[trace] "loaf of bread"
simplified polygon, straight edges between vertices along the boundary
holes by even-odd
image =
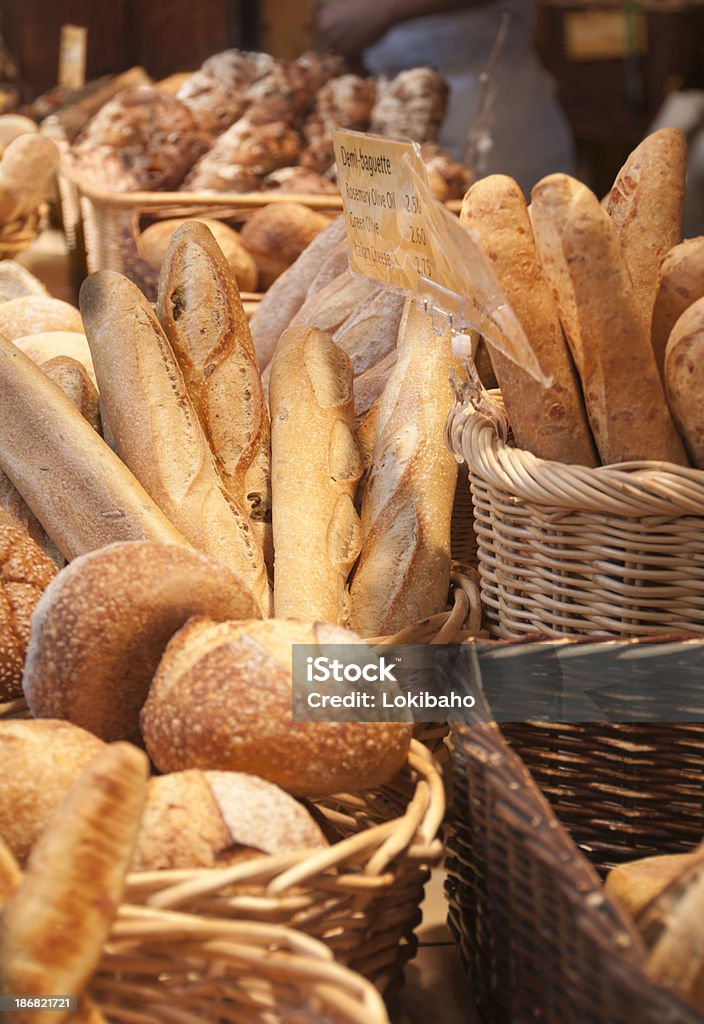
[[[1,260],[0,265],[0,304],[13,299],[29,295],[49,296],[43,283],[20,264],[13,260]]]
[[[37,123],[28,117],[18,114],[3,114],[0,118],[0,154],[15,138],[25,134],[36,134],[38,131]]]
[[[704,236],[686,240],[670,250],[663,260],[659,270],[654,308],[653,307],[651,338],[656,361],[660,374],[664,376],[665,349],[672,330],[676,322],[689,306],[704,296]]]
[[[0,160],[0,213],[4,222],[10,221],[35,209],[41,201],[49,196],[59,162],[59,150],[55,143],[44,135],[34,134],[22,134],[10,142],[5,149]]]
[[[42,593],[56,574],[56,565],[41,549],[30,536],[25,527],[6,512],[0,509],[0,701],[13,699],[22,695],[21,683],[24,660],[29,640],[31,615]]]
[[[686,168],[686,142],[679,128],[666,127],[649,135],[634,149],[617,175],[608,200],[607,211],[616,226],[623,257],[631,277],[637,307],[649,333],[661,262],[666,253],[681,240]]]
[[[281,337],[271,365],[270,397],[272,424],[272,513],[275,560],[274,610],[277,617],[345,624],[349,611],[347,578],[360,550],[361,531],[353,500],[362,465],[353,431],[354,420],[353,375],[350,360],[325,333],[309,326],[290,327]]]
[[[324,215],[295,202],[281,202],[259,208],[251,213],[241,230],[241,243],[256,261],[261,289],[266,290],[294,262],[322,230],[327,226],[329,219]]]
[[[0,337],[0,442],[0,467],[9,478],[64,557],[70,560],[83,553],[118,541],[148,539],[187,546],[186,540],[163,514],[136,479],[53,381],[15,346]]]
[[[208,228],[199,222],[185,222],[174,234],[160,275],[157,314],[179,364],[187,390],[215,459],[219,474],[227,491],[254,519],[263,520],[269,516],[271,504],[269,417],[249,327],[237,287],[227,262]]]
[[[257,265],[253,256],[244,248],[236,231],[227,224],[216,219],[200,218],[197,221],[207,226],[222,252],[234,276],[240,291],[254,292],[257,287]],[[138,255],[154,269],[160,271],[174,232],[184,223],[189,223],[189,218],[175,218],[155,222],[144,230],[137,240]]]
[[[634,918],[655,898],[698,856],[694,853],[655,856],[643,858],[618,865],[610,871],[605,880],[605,892],[614,899]]]
[[[60,356],[71,358],[82,365],[93,385],[97,385],[90,349],[86,337],[82,332],[58,330],[48,330],[11,339],[14,345],[27,355],[31,360],[39,365],[43,366],[50,360]]]
[[[250,324],[255,348],[260,367],[264,369],[271,359],[279,338],[303,303],[309,286],[334,249],[346,236],[345,218],[341,216],[334,220],[320,233],[292,266],[279,277],[268,291],[252,317]]]
[[[666,393],[672,413],[694,467],[704,469],[704,408],[702,404],[704,390],[704,297],[699,299],[683,312],[672,329],[665,351],[664,373]]]
[[[211,451],[193,405],[188,396],[181,371],[167,339],[146,298],[126,277],[111,271],[101,271],[88,278],[81,287],[80,302],[100,392],[101,418],[119,456],[170,520],[197,549],[206,552],[232,568],[247,583],[263,615],[269,614],[271,598],[262,549],[253,531],[246,510],[224,491]]]
[[[312,326],[331,334],[337,331],[349,317],[356,314],[360,308],[374,300],[382,290],[382,286],[370,278],[355,276],[348,268],[323,288],[306,300],[291,321],[292,325],[302,324]]]
[[[144,753],[127,744],[117,744],[104,748],[80,775],[33,848],[23,878],[4,910],[0,941],[0,993],[21,993],[31,996],[54,996],[58,993],[80,995],[97,966],[123,894],[126,875],[133,854],[145,798],[149,763]],[[42,1024],[64,1020],[70,1011],[51,1008],[19,1012],[21,1021]]]
[[[463,201],[460,219],[463,224],[476,232],[481,247],[507,300],[523,329],[529,344],[544,374],[553,380],[549,386],[542,386],[518,364],[504,355],[486,339],[517,446],[543,459],[595,467],[598,462],[588,423],[580,386],[563,334],[557,309],[541,265],[525,200],[516,182],[503,175],[491,175],[472,184]]]
[[[446,607],[450,578],[450,524],[458,465],[444,444],[444,425],[453,401],[449,376],[452,364],[450,335],[435,336],[429,317],[408,298],[399,332],[398,358],[380,399],[371,469],[363,490],[361,519],[363,535],[362,551],[351,582],[351,627],[363,637],[387,635]]]
[[[142,730],[149,754],[162,772],[195,768],[248,772],[273,782],[294,795],[307,796],[364,790],[387,782],[405,763],[413,727],[405,723],[323,722],[292,722],[292,644],[358,644],[358,637],[338,627],[277,619],[216,624],[204,619],[194,619],[175,635],[164,654],[141,715]]]
[[[0,305],[0,334],[9,341],[27,336],[47,332],[72,332],[83,333],[83,326],[79,311],[66,302],[46,296],[29,294],[5,302]]]
[[[188,770],[155,777],[150,780],[145,808],[132,867],[134,871],[222,866],[263,853],[274,856],[295,851],[325,847],[327,843],[320,829],[304,806],[279,787],[258,777],[241,772]]]
[[[0,918],[6,904],[20,884],[22,875],[20,867],[0,834]]]
[[[94,735],[68,722],[48,719],[0,721],[0,833],[17,860],[23,864],[36,840],[78,776],[104,747],[104,743]]]
[[[616,226],[587,187],[566,175],[557,174],[546,177],[532,189],[532,222],[545,273],[551,285],[565,333],[580,376],[590,425],[603,464],[637,460],[661,460],[687,466],[687,457],[669,411],[642,311],[623,256]]]
[[[242,579],[218,561],[195,551],[173,545],[146,543],[114,544],[74,560],[53,580],[35,609],[22,682],[25,697],[34,716],[68,720],[107,740],[128,739],[139,743],[138,716],[163,650],[171,637],[192,615],[207,615],[216,620],[257,616],[258,606]]]

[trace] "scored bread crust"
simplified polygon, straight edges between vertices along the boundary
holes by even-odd
[[[194,547],[230,566],[248,584],[263,616],[269,614],[271,597],[262,550],[245,509],[225,491],[171,346],[150,306],[138,288],[121,275],[111,271],[101,271],[86,279],[81,289],[80,302],[98,381],[102,420],[117,453],[163,511]]]
[[[664,375],[665,350],[672,330],[676,322],[689,306],[704,296],[704,235],[696,238],[686,240],[672,248],[663,259],[658,276],[656,295],[653,311],[651,337],[653,349],[660,374]]]
[[[622,253],[616,227],[593,193],[583,184],[561,173],[545,177],[532,191],[532,222],[545,273],[551,284],[564,330],[581,379],[590,426],[602,461],[605,465],[634,460],[660,460],[688,466],[687,457],[669,411],[650,341]]]
[[[222,482],[230,495],[256,519],[267,519],[271,505],[269,417],[249,327],[237,286],[229,266],[209,229],[199,222],[187,222],[174,232],[162,268],[159,283],[157,314],[174,351],[190,397],[215,459]]]
[[[704,296],[685,310],[674,325],[665,349],[664,370],[665,387],[671,410],[694,466],[700,469],[704,469],[704,410],[701,399],[704,389]]]
[[[449,335],[435,336],[429,317],[408,298],[399,331],[398,358],[377,405],[376,432],[370,472],[363,489],[361,518],[363,535],[362,551],[352,578],[350,626],[364,637],[390,634],[446,607],[450,578],[450,526],[458,464],[444,445],[444,425],[453,401],[449,375],[453,363]]]
[[[23,678],[24,694],[34,717],[63,718],[107,740],[126,739],[139,743],[138,716],[163,650],[174,633],[193,615],[207,615],[216,619],[257,617],[259,607],[243,579],[217,560],[190,549],[147,542],[112,545],[73,561],[52,581],[35,610]]]
[[[557,309],[541,265],[525,200],[519,187],[513,179],[502,175],[492,175],[476,182],[465,195],[460,216],[461,223],[476,231],[481,246],[542,370],[553,382],[547,387],[534,380],[523,368],[496,349],[489,338],[485,339],[491,351],[491,359],[502,393],[517,446],[531,452],[539,458],[595,467],[598,461],[587,418],[579,383],[562,330]]]
[[[282,336],[273,359],[270,386],[272,425],[272,515],[275,562],[274,605],[276,617],[345,623],[349,609],[347,578],[361,546],[361,531],[353,500],[363,467],[354,433],[353,374],[349,359],[327,334],[312,327],[290,327]]]

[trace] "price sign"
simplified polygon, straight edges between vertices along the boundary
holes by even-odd
[[[71,88],[81,88],[85,83],[87,40],[87,28],[78,26],[66,24],[61,28],[58,80],[58,84]]]

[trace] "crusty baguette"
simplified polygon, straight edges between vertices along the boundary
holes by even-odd
[[[5,907],[0,935],[0,991],[4,994],[21,993],[29,996],[80,995],[97,965],[124,890],[125,877],[134,851],[144,802],[149,768],[146,754],[127,744],[115,744],[101,751],[76,781],[31,852],[23,880]],[[20,1011],[16,1015],[21,1024],[63,1021],[69,1010],[48,1009]]]
[[[186,540],[159,509],[133,475],[47,375],[12,344],[0,338],[0,453],[0,468],[4,471],[64,557],[70,560],[78,555],[117,541],[148,539],[187,546]]]
[[[151,307],[137,287],[119,273],[102,270],[88,278],[81,287],[80,302],[99,386],[101,417],[117,452],[162,510],[195,547],[229,565],[248,584],[264,616],[268,614],[271,600],[263,554],[246,511],[224,490],[210,450],[171,347]]]
[[[609,897],[615,900],[634,918],[676,878],[696,857],[697,853],[682,853],[677,854],[653,856],[619,864],[610,871],[605,880],[605,891]]]
[[[704,349],[704,296],[686,309],[675,323],[666,346],[664,370],[666,392],[671,410],[694,466],[700,469],[704,468]]]
[[[624,260],[630,274],[638,310],[649,333],[660,265],[666,253],[681,240],[686,168],[686,144],[683,134],[678,128],[665,127],[649,135],[634,149],[617,175],[609,196],[607,211],[616,226]]]
[[[594,466],[598,463],[579,383],[562,330],[558,312],[541,264],[523,194],[514,180],[502,175],[491,175],[473,184],[464,197],[460,217],[461,223],[477,232],[480,245],[490,263],[505,296],[512,308],[545,375],[552,378],[552,384],[544,387],[517,364],[491,345],[491,339],[485,339],[491,353],[492,364],[500,386],[517,446],[543,459]]]
[[[450,579],[450,524],[458,465],[444,444],[444,425],[453,401],[449,375],[453,361],[449,336],[435,336],[430,319],[408,298],[399,333],[398,358],[379,402],[376,437],[370,473],[364,488],[362,504],[363,547],[351,584],[351,627],[364,637],[390,634],[426,616],[445,609]]]
[[[351,363],[348,358],[325,333],[309,326],[290,327],[280,339],[272,364],[270,395],[272,420],[272,500],[275,562],[274,615],[335,624],[346,622],[349,606],[346,578],[359,552],[361,537],[358,516],[353,505],[356,485],[363,468],[353,431],[354,413]]]
[[[533,188],[532,222],[545,273],[551,284],[565,333],[581,379],[590,425],[603,464],[610,464],[633,460],[661,460],[687,466],[686,454],[669,412],[650,341],[621,250],[616,227],[588,187],[561,173],[544,178]]]
[[[350,270],[345,270],[316,294],[307,299],[291,321],[292,325],[301,324],[312,326],[331,334],[337,331],[349,317],[357,313],[359,307],[372,301],[382,290],[381,285],[369,278],[354,276]]]
[[[185,222],[174,232],[160,273],[157,314],[176,356],[188,391],[214,456],[220,476],[229,494],[256,519],[267,519],[271,505],[269,417],[249,327],[235,279],[228,264],[208,227],[200,222]]]
[[[651,339],[658,369],[662,377],[664,371],[665,349],[673,327],[679,318],[689,306],[704,295],[704,235],[696,238],[686,240],[670,250],[662,261],[658,277],[656,295],[652,318]]]
[[[397,358],[397,352],[394,348],[379,362],[356,378],[354,383],[355,395],[355,411],[358,423],[364,418],[381,395],[395,363]]]
[[[287,327],[304,302],[309,285],[327,260],[328,256],[346,236],[345,218],[341,215],[329,224],[313,241],[293,265],[274,282],[251,319],[252,337],[260,367],[264,369],[271,360],[280,336]]]

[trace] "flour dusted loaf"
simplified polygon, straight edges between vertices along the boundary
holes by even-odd
[[[704,296],[704,236],[686,240],[675,246],[666,254],[660,266],[652,318],[651,339],[659,374],[664,375],[665,350],[672,330],[680,317],[693,303]]]

